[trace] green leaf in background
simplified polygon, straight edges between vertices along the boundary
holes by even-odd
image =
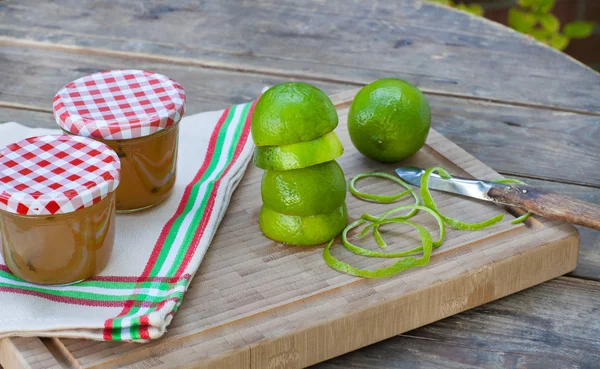
[[[555,34],[551,36],[553,37],[550,39],[549,45],[554,48],[562,51],[563,50],[568,46],[570,39],[567,37],[558,33]]]
[[[548,13],[554,8],[555,4],[555,0],[533,0],[532,9],[535,12],[539,14],[542,13]]]
[[[594,29],[595,24],[593,22],[579,21],[575,21],[565,25],[563,31],[564,35],[570,38],[585,38],[591,35]]]
[[[537,40],[548,44],[551,33],[544,29],[536,29],[531,32],[531,36],[532,36]]]
[[[530,34],[537,22],[535,16],[529,13],[520,10],[516,8],[511,8],[509,12],[508,22],[510,27],[520,32]]]
[[[548,31],[553,33],[558,31],[560,26],[560,22],[554,15],[550,14],[538,14],[536,17],[544,29]]]
[[[457,9],[473,14],[479,16],[483,16],[484,12],[483,8],[479,5],[474,3],[466,5],[461,3],[456,6]]]
[[[530,8],[540,0],[518,0],[518,4],[522,7],[526,9],[528,9]]]
[[[569,23],[564,26],[562,34],[560,32],[560,21],[551,12],[555,5],[556,0],[517,0],[519,7],[511,7],[509,11],[508,25],[515,30],[529,35],[533,37],[537,40],[559,50],[564,50],[569,44],[571,38],[586,38],[594,32],[595,22],[577,21]],[[446,5],[479,16],[483,16],[484,10],[480,5],[471,3],[467,5],[462,3],[455,3],[456,0],[429,0],[429,1]],[[589,0],[592,1],[600,1],[600,0]]]
[[[431,2],[440,4],[448,6],[452,6],[454,5],[452,1],[453,0],[428,0]]]

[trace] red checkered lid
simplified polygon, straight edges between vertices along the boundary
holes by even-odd
[[[69,213],[96,204],[117,188],[120,176],[120,161],[116,153],[106,145],[98,141],[83,137],[66,135],[48,135],[28,138],[12,144],[0,150],[0,210],[23,215],[44,215]]]
[[[69,83],[56,94],[53,104],[55,118],[60,127],[66,131],[77,135],[108,140],[118,140],[142,137],[150,135],[178,123],[183,115],[186,96],[182,86],[173,80],[161,74],[140,70],[112,70],[86,76]]]

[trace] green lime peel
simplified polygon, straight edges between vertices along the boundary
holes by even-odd
[[[352,194],[356,197],[363,200],[387,204],[398,200],[411,192],[415,200],[415,205],[399,206],[388,210],[379,216],[367,214],[362,214],[361,218],[346,226],[341,235],[342,244],[348,251],[361,256],[380,258],[400,258],[397,262],[390,266],[374,270],[357,268],[334,257],[331,253],[335,238],[331,240],[324,250],[323,256],[327,265],[341,272],[356,276],[370,278],[381,278],[395,275],[405,270],[418,266],[426,266],[429,262],[432,250],[442,245],[446,232],[446,225],[456,229],[469,231],[480,230],[494,225],[503,219],[504,214],[500,214],[489,219],[478,223],[467,223],[441,214],[434,201],[428,186],[431,174],[436,172],[443,178],[451,178],[450,174],[442,168],[434,167],[426,170],[421,179],[420,193],[423,200],[422,206],[415,192],[407,183],[396,177],[386,173],[377,172],[360,174],[351,179],[349,187]],[[369,222],[358,235],[358,238],[364,237],[371,229],[378,245],[382,248],[388,247],[379,229],[382,225],[393,223],[406,224],[416,228],[422,241],[421,245],[408,250],[394,253],[387,253],[369,250],[354,244],[348,240],[348,232],[362,225]],[[356,181],[368,177],[378,177],[388,179],[398,183],[407,190],[394,195],[378,195],[361,192],[356,189]],[[424,227],[408,220],[417,214],[420,210],[426,211],[437,220],[440,231],[439,239],[434,241],[429,231]],[[532,214],[529,212],[513,220],[510,224],[517,224],[525,221]],[[493,182],[508,184],[512,183],[525,184],[521,181],[513,179],[500,179]],[[391,216],[402,210],[409,210],[408,214],[397,216]],[[422,257],[416,257],[418,253],[422,253]]]

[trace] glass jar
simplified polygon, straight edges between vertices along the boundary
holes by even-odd
[[[179,125],[175,125],[150,136],[124,140],[99,140],[113,149],[119,157],[121,162],[121,183],[116,192],[116,205],[119,212],[131,212],[148,208],[158,204],[167,199],[175,183],[176,173],[178,138]]]
[[[83,77],[68,84],[56,94],[53,105],[56,121],[66,133],[92,138],[106,144],[116,151],[121,161],[121,183],[116,193],[116,202],[117,212],[132,212],[149,208],[166,200],[173,189],[176,175],[179,123],[184,113],[185,93],[181,85],[166,76],[151,72],[138,70],[112,70]]]
[[[0,221],[2,258],[13,274],[26,281],[38,284],[49,284],[58,285],[75,283],[100,273],[106,266],[112,253],[115,237],[115,190],[119,184],[119,160],[115,152],[102,143],[89,139],[64,135],[51,135],[30,138],[8,146],[0,151]]]
[[[27,281],[39,284],[67,284],[84,280],[101,272],[107,264],[112,251],[115,237],[115,196],[112,192],[108,197],[89,208],[85,208],[73,213],[42,216],[26,216],[0,211],[0,227],[2,231],[2,253],[6,264],[13,274]]]

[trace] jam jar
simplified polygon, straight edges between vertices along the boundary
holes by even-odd
[[[120,161],[115,152],[103,143],[88,138],[66,135],[47,135],[28,138],[10,145],[0,150],[0,222],[2,259],[10,271],[19,278],[37,284],[70,284],[86,279],[101,272],[107,264],[112,251],[115,237],[115,192],[119,184]]]
[[[184,113],[185,93],[181,85],[166,76],[151,72],[139,70],[112,70],[86,76],[69,83],[56,94],[53,104],[55,118],[60,127],[69,134],[87,137],[103,142],[112,148],[118,155],[121,161],[121,182],[116,192],[116,200],[117,212],[131,212],[145,209],[161,203],[169,196],[175,183],[177,155],[179,123]]]

